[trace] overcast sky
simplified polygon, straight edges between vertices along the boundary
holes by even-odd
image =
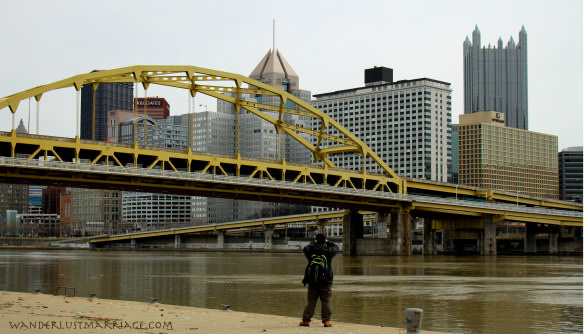
[[[528,34],[529,130],[558,135],[559,149],[582,145],[583,109],[583,9],[581,0],[529,1],[508,0],[474,1],[274,1],[143,1],[106,0],[96,1],[58,1],[0,0],[0,97],[97,69],[109,69],[134,65],[190,65],[248,75],[272,46],[272,20],[276,19],[276,46],[300,77],[300,87],[315,94],[363,86],[363,69],[375,66],[393,67],[395,80],[426,77],[452,83],[453,123],[458,123],[458,115],[463,112],[463,43],[477,24],[482,34],[482,43],[495,45],[501,36],[505,46],[511,35],[517,43],[519,31],[524,24]],[[46,94],[41,101],[40,133],[73,137],[75,133],[75,98],[74,89]],[[169,96],[172,114],[187,113],[187,94],[150,88],[149,95]],[[10,111],[6,108],[0,111],[0,131],[11,129]],[[29,104],[23,101],[15,117],[28,124]],[[198,109],[215,109],[214,100],[200,98],[195,103],[207,105]],[[36,126],[33,101],[30,125],[34,133]]]

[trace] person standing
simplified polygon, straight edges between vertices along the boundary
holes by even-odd
[[[321,302],[321,317],[324,327],[332,327],[330,320],[332,312],[331,302],[333,278],[332,259],[338,252],[338,246],[327,240],[324,234],[318,234],[314,240],[302,250],[308,261],[303,280],[304,285],[308,284],[307,304],[304,309],[302,322],[300,322],[300,326],[309,326],[311,319],[314,314],[315,308],[319,298]]]

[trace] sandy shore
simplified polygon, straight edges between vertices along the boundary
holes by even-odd
[[[319,320],[314,320],[311,327],[298,327],[299,319],[288,317],[197,308],[171,305],[124,301],[70,297],[1,291],[0,296],[0,333],[153,333],[190,333],[194,334],[255,333],[354,333],[389,334],[406,333],[405,327],[401,329],[365,325],[334,322],[332,328],[324,328]],[[424,330],[423,333],[438,333]]]

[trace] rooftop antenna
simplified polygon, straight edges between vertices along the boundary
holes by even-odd
[[[277,51],[275,49],[275,19],[273,19],[273,49],[272,47],[273,52]]]

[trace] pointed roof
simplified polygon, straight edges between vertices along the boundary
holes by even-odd
[[[469,38],[467,34],[465,41],[464,42],[465,45],[470,45],[471,43]]]
[[[297,87],[299,78],[296,72],[292,68],[279,51],[270,49],[255,68],[249,76],[250,78],[268,83],[274,86],[280,87],[276,81],[281,78],[286,78],[291,82],[292,86]]]
[[[28,134],[28,131],[24,125],[22,117],[18,126],[15,131],[20,134]]]
[[[284,78],[295,77],[299,76],[296,73],[284,58],[280,52],[277,49],[274,56],[274,52],[270,49],[255,68],[250,75],[251,78],[260,78],[265,77],[269,74],[281,74]]]
[[[515,47],[516,45],[516,44],[512,36],[511,36],[509,41],[508,43],[508,47]]]
[[[249,76],[251,78],[261,78],[263,72],[268,60],[271,56],[271,50],[268,50],[268,51]]]
[[[276,50],[277,54],[277,56],[286,74],[286,77],[298,77],[297,73],[296,73],[284,58],[280,52],[278,51],[280,50]]]

